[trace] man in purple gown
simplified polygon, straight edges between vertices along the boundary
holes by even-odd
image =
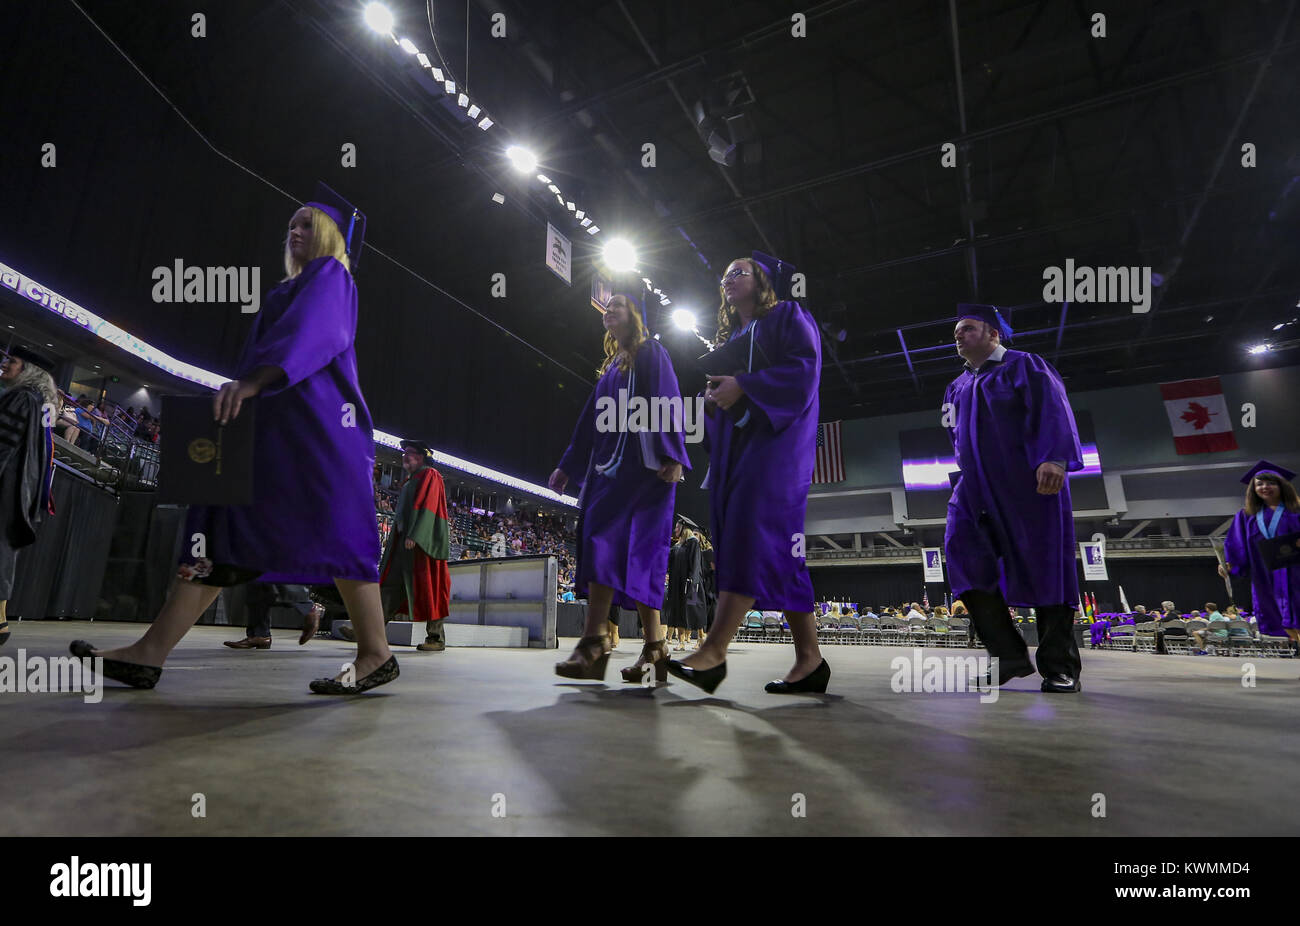
[[[991,656],[999,657],[999,683],[1035,672],[1026,645],[1009,615],[1008,605],[1035,608],[1039,639],[1037,659],[1043,692],[1078,692],[1081,661],[1073,630],[1074,605],[1079,599],[1071,502],[1066,474],[1084,468],[1074,417],[1057,371],[1035,354],[1005,348],[1000,342],[1013,332],[994,306],[965,304],[959,306],[954,339],[967,367],[945,391],[943,413],[961,472],[948,507],[945,544],[953,590],[970,611],[973,624]]]
[[[1300,502],[1291,481],[1295,476],[1294,472],[1261,459],[1241,480],[1248,486],[1246,505],[1235,517],[1225,539],[1226,567],[1220,566],[1220,575],[1249,576],[1254,610],[1260,634],[1287,637],[1300,642],[1300,564],[1270,570],[1259,548],[1259,541],[1281,537],[1300,531]]]

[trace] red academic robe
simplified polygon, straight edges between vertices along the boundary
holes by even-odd
[[[444,482],[437,470],[426,467],[414,473],[403,488],[393,529],[381,565],[381,583],[387,582],[391,569],[400,570],[404,594],[395,613],[409,615],[410,621],[421,622],[446,618],[450,609],[450,575],[447,561],[450,554],[450,536]],[[415,547],[408,551],[404,544],[408,538],[415,541]]]

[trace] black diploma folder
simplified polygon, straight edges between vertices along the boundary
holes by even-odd
[[[253,454],[255,401],[245,401],[236,417],[223,427],[213,419],[213,397],[163,396],[160,437],[161,456],[157,493],[158,502],[166,504],[236,505],[252,504],[253,499]]]
[[[1271,539],[1261,537],[1257,539],[1256,544],[1257,549],[1266,568],[1274,570],[1300,565],[1300,532],[1294,532],[1283,535],[1279,535]]]
[[[697,358],[696,363],[697,369],[706,376],[713,375],[719,376],[724,375],[734,376],[748,372],[757,372],[769,366],[769,362],[761,347],[754,340],[754,329],[752,325],[747,333]],[[746,394],[725,411],[735,421],[737,428],[764,414]]]

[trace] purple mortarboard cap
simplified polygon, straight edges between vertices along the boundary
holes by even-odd
[[[355,272],[364,240],[366,227],[366,217],[354,206],[323,182],[318,182],[312,200],[304,204],[318,209],[331,217],[338,227],[343,237],[351,268]]]
[[[968,318],[980,320],[997,329],[1002,339],[1010,339],[1014,333],[1012,328],[995,306],[983,304],[969,304],[963,303],[958,305],[957,321]]]
[[[751,257],[763,270],[771,282],[778,299],[787,300],[791,298],[790,290],[793,276],[796,270],[793,265],[785,261],[760,251],[753,251]]]
[[[32,365],[52,374],[56,363],[50,358],[36,351],[23,346],[14,346],[7,352],[8,356],[14,357],[22,360],[25,365]]]
[[[613,281],[611,296],[620,295],[631,300],[641,315],[648,331],[652,335],[659,330],[657,323],[658,311],[652,312],[652,307],[660,306],[660,297],[654,294],[640,277],[621,276]]]
[[[1242,484],[1249,484],[1258,475],[1274,475],[1285,481],[1291,481],[1295,476],[1294,472],[1265,460],[1259,460],[1241,479]]]

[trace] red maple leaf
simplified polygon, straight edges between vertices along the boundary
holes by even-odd
[[[1184,412],[1180,417],[1185,421],[1191,423],[1196,430],[1200,430],[1210,423],[1211,414],[1218,414],[1213,413],[1206,407],[1192,400],[1188,405],[1189,410]]]

